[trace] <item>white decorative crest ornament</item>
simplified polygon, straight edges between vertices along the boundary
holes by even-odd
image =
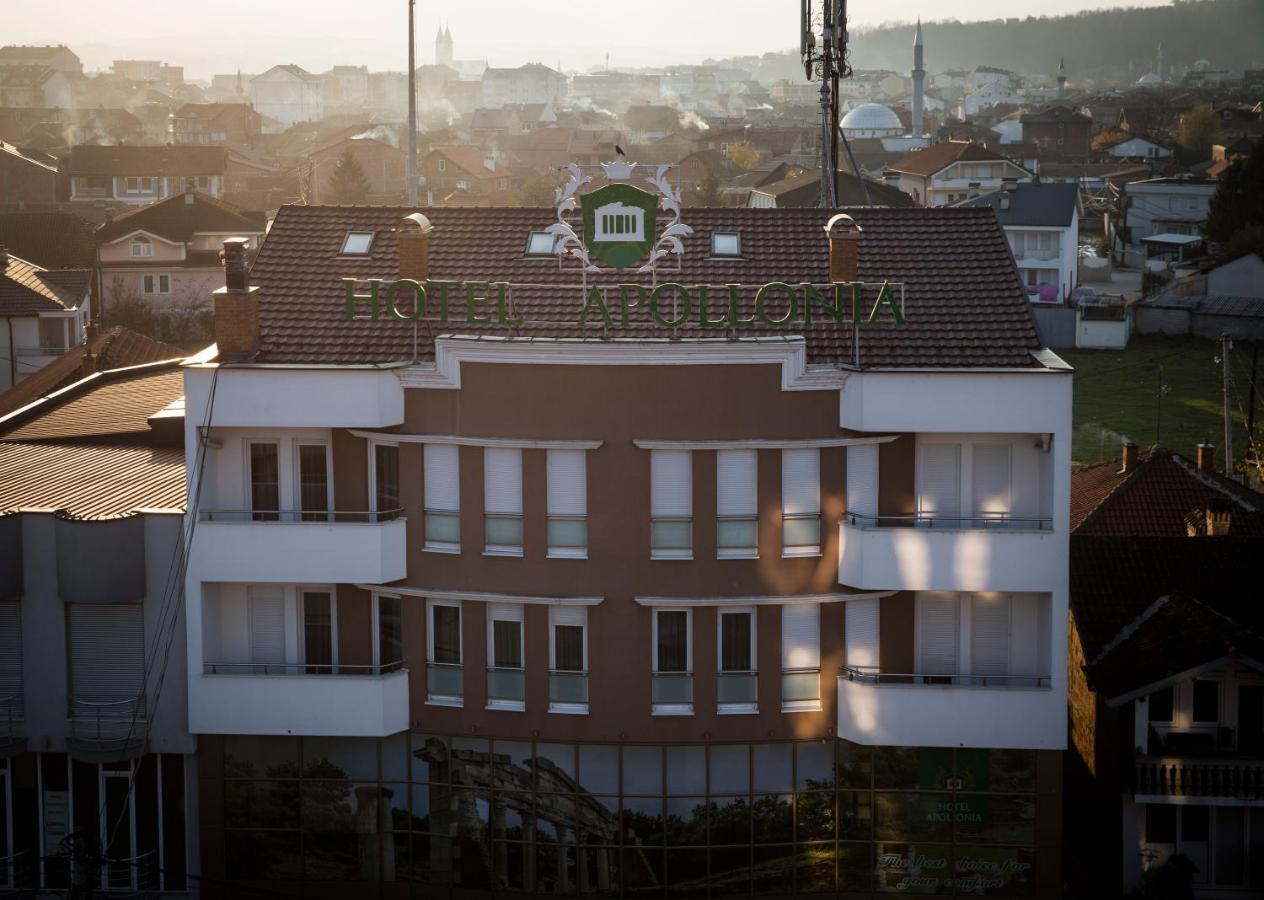
[[[571,177],[556,193],[558,221],[547,229],[557,237],[555,254],[575,256],[589,273],[602,273],[601,262],[617,270],[629,269],[642,260],[638,273],[653,273],[658,262],[670,254],[684,254],[683,237],[693,233],[693,229],[681,221],[680,196],[667,179],[668,165],[658,166],[655,175],[644,181],[658,190],[657,195],[628,183],[637,165],[621,159],[601,165],[609,183],[587,194],[579,195],[580,189],[593,181],[574,163],[564,167]],[[578,207],[582,210],[583,240],[567,218]],[[673,216],[660,234],[657,229],[659,208]]]

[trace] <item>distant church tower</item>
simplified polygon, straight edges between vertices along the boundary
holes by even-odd
[[[921,137],[923,133],[923,99],[925,72],[923,54],[923,32],[919,17],[917,24],[914,41],[912,78],[913,82],[913,93],[911,123],[911,132],[913,137]]]
[[[453,40],[449,29],[445,26],[441,26],[436,37],[435,46],[435,56],[436,64],[451,67],[454,59]]]
[[[1057,75],[1057,82],[1058,88],[1057,99],[1060,101],[1065,98],[1065,91],[1067,79],[1064,57],[1060,59]]]

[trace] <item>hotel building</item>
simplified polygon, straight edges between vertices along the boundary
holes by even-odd
[[[1061,751],[1065,744],[1068,508],[1072,372],[1041,344],[1003,232],[992,209],[861,209],[850,219],[811,209],[686,209],[691,232],[653,275],[593,273],[555,249],[549,210],[284,206],[247,276],[239,244],[226,244],[226,286],[215,293],[216,346],[185,364],[186,450],[193,535],[186,577],[189,729],[197,735],[203,891],[209,896],[255,885],[325,898],[372,890],[376,897],[874,895],[890,891],[1051,898],[1060,890]],[[427,285],[426,314],[413,322],[415,288],[400,278]]]

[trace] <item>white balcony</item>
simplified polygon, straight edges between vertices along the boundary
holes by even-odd
[[[203,511],[194,536],[190,569],[203,581],[244,582],[354,583],[385,584],[406,577],[406,520],[396,514],[347,512],[312,514]]]
[[[951,520],[911,517],[868,517],[848,512],[840,526],[839,584],[869,590],[1050,591],[1065,577],[1065,541],[1052,532],[1049,518],[963,519]]]
[[[971,747],[1005,749],[1062,749],[1065,744],[1065,692],[1049,688],[1050,678],[985,678],[962,676],[926,679],[913,675],[874,675],[847,668],[838,679],[838,737],[863,745],[900,746]]]
[[[326,674],[307,674],[302,666],[205,663],[203,673],[189,676],[189,730],[196,734],[221,734],[385,737],[409,728],[408,670],[401,668],[326,666]]]

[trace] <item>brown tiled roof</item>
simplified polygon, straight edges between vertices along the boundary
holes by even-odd
[[[838,190],[840,206],[849,207],[865,205],[865,188],[868,188],[868,202],[874,206],[910,207],[915,205],[911,196],[895,187],[871,181],[864,185],[855,175],[847,172],[838,172]],[[821,177],[819,170],[807,170],[779,181],[755,187],[752,192],[770,195],[777,198],[779,206],[818,206],[811,198],[815,194],[819,194]]]
[[[96,360],[96,368],[101,371],[134,366],[159,361],[180,359],[185,355],[179,347],[157,341],[120,326],[115,326],[99,334],[84,344],[71,348],[51,362],[34,372],[0,395],[0,418],[83,378],[83,364],[85,353],[90,350]]]
[[[979,144],[963,141],[946,141],[900,158],[888,164],[887,168],[895,172],[924,176],[932,175],[957,161],[1002,161],[1006,159],[1003,155]]]
[[[169,176],[220,175],[227,169],[228,149],[224,147],[202,146],[151,146],[129,145],[99,146],[81,145],[73,147],[63,162],[62,170],[72,176]]]
[[[66,443],[11,443],[0,440],[0,511],[31,509],[59,510],[80,519],[105,519],[126,516],[140,509],[183,509],[185,505],[185,463],[183,449],[176,447],[85,445]]]
[[[35,87],[41,85],[55,74],[57,70],[47,66],[31,65],[6,65],[0,67],[0,86],[13,88],[18,87]]]
[[[6,268],[0,275],[0,315],[36,315],[41,312],[59,311],[78,306],[92,274],[86,270],[58,270],[50,272],[10,253]]]
[[[1121,462],[1114,460],[1076,470],[1071,481],[1071,528],[1073,533],[1087,535],[1183,537],[1188,536],[1188,522],[1202,513],[1209,501],[1223,505],[1230,515],[1229,535],[1264,539],[1264,496],[1217,474],[1198,472],[1194,463],[1179,454],[1156,447],[1140,454],[1137,465],[1128,474],[1120,474]]]
[[[905,283],[906,326],[885,323],[865,328],[860,337],[860,363],[869,367],[1031,367],[1040,341],[1004,235],[991,209],[865,209],[851,210],[864,232],[860,253],[860,279]],[[281,208],[254,264],[251,279],[260,286],[261,351],[257,361],[358,364],[406,360],[432,360],[435,333],[506,335],[504,328],[456,323],[425,323],[416,337],[411,323],[346,321],[343,278],[393,278],[399,269],[394,227],[410,208],[289,206]],[[579,270],[572,265],[560,272],[555,261],[523,258],[528,231],[544,229],[556,220],[553,210],[536,208],[440,209],[426,210],[435,229],[430,239],[430,275],[433,280],[510,281],[515,312],[528,321],[517,329],[517,337],[622,338],[663,337],[663,330],[635,323],[605,331],[596,316],[582,330],[577,323],[584,299]],[[832,213],[816,209],[693,209],[684,213],[695,234],[684,239],[685,252],[671,280],[688,285],[762,284],[780,280],[828,284],[828,243],[823,228]],[[811,325],[794,329],[807,341],[810,363],[852,364],[851,327],[816,317]],[[736,260],[711,259],[709,250],[712,231],[740,231],[744,257]],[[378,232],[370,257],[354,260],[338,256],[345,236],[352,229]],[[691,325],[676,332],[686,338],[726,336]],[[741,336],[790,335],[787,330],[751,328]],[[647,279],[630,274],[600,279],[605,284]],[[742,296],[739,314],[750,316],[752,297]]]
[[[248,211],[197,191],[190,193],[179,193],[158,202],[146,205],[114,217],[97,230],[97,239],[103,243],[112,241],[141,229],[177,243],[187,243],[198,233],[216,233],[249,235],[264,233],[264,213]]]
[[[77,268],[92,268],[96,261],[93,224],[77,215],[60,212],[0,212],[0,245],[5,246],[15,255],[46,269]]]
[[[0,440],[29,442],[60,441],[125,443],[151,440],[149,419],[183,396],[183,374],[177,361],[97,373],[31,405],[0,418]]]
[[[485,161],[488,155],[480,148],[471,146],[437,148],[434,152],[440,154],[475,178],[486,179],[507,176],[509,173],[507,169],[497,163],[495,171],[486,167]]]

